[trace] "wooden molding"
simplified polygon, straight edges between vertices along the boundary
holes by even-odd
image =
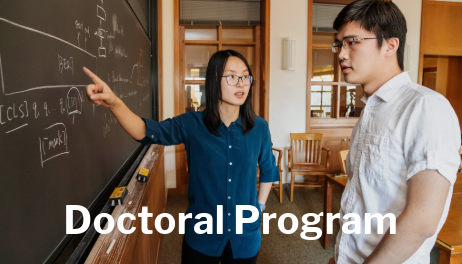
[[[314,0],[314,3],[333,4],[340,5],[347,5],[355,1],[356,0]]]
[[[129,191],[124,204],[116,206],[111,215],[116,220],[124,213],[128,213],[136,216],[140,212],[142,207],[147,206],[155,218],[165,210],[165,188],[164,165],[164,146],[155,145],[151,145],[149,149],[131,179],[127,187]],[[112,263],[154,263],[158,256],[152,249],[157,248],[161,241],[162,235],[156,232],[150,235],[143,234],[141,231],[141,218],[131,221],[127,218],[124,222],[124,228],[128,230],[135,226],[135,231],[130,234],[123,234],[116,228],[111,232],[107,234],[101,234],[98,238],[85,262],[87,264]],[[150,168],[150,175],[147,182],[143,183],[137,181],[136,176],[141,167]],[[155,230],[154,221],[150,221],[147,227],[151,230]],[[111,250],[107,249],[111,246]]]
[[[261,66],[257,67],[261,57],[261,47],[260,42],[261,32],[261,28],[260,26],[256,26],[253,32],[254,36],[253,37],[256,43],[255,47],[254,60],[254,69],[252,69],[254,77],[253,90],[253,97],[252,99],[254,111],[256,112],[256,115],[259,115],[260,103],[260,97],[261,83],[262,85],[261,78]]]
[[[265,119],[269,124],[269,108],[270,70],[270,12],[271,8],[270,4],[271,0],[261,0],[261,12],[260,16],[261,20],[260,33],[261,55],[260,66],[261,64],[260,71],[260,94],[259,96],[260,100],[259,112],[259,116]]]
[[[256,42],[254,41],[236,41],[228,40],[224,40],[223,42],[222,40],[222,45],[226,45],[243,46],[255,46],[256,44]]]
[[[184,41],[184,27],[181,28],[182,31],[180,33],[179,16],[179,0],[174,0],[174,116],[178,116],[184,112],[184,100],[182,100],[184,93],[184,81],[183,74],[181,71],[180,63],[184,60],[183,50],[180,50],[180,41]],[[176,187],[180,190],[184,190],[183,185],[188,183],[188,178],[186,168],[185,147],[182,143],[182,145],[175,145],[175,157],[176,179]],[[187,193],[181,193],[186,195]]]
[[[163,118],[163,36],[162,25],[163,27],[162,18],[162,0],[158,0],[157,3],[157,23],[158,27],[157,31],[158,35],[157,37],[158,43],[158,105],[159,121],[165,120]]]
[[[205,85],[205,80],[184,80],[185,85],[191,84],[192,85]]]
[[[217,40],[184,40],[185,44],[192,45],[218,45],[219,43],[219,41]]]
[[[308,21],[307,54],[307,58],[306,91],[306,124],[305,129],[306,133],[309,133],[311,129],[311,81],[313,68],[312,65],[312,43],[313,33],[312,29],[313,21],[313,0],[308,0]]]
[[[218,33],[217,31],[218,37],[218,51],[221,51],[222,49],[222,26],[218,26]]]

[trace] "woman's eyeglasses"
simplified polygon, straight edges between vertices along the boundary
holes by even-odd
[[[233,86],[238,85],[240,78],[245,86],[250,86],[253,80],[253,76],[249,75],[240,76],[234,75],[229,75],[227,76],[223,76],[221,77],[226,78],[227,82],[228,85]]]

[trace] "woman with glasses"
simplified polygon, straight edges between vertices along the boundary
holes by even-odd
[[[120,100],[102,80],[85,68],[85,73],[96,83],[87,86],[87,95],[92,103],[109,107],[125,131],[142,144],[153,143],[163,145],[185,144],[189,176],[188,196],[190,204],[185,215],[185,233],[182,249],[182,263],[248,263],[256,263],[261,241],[261,212],[264,208],[272,183],[279,180],[279,172],[274,159],[268,124],[265,120],[255,115],[251,104],[252,94],[252,74],[249,64],[241,54],[231,49],[215,53],[209,61],[206,73],[206,109],[202,112],[190,112],[159,122],[138,117]],[[236,215],[247,219],[249,223],[242,224],[242,233],[236,229]],[[251,205],[253,210],[236,211],[236,205]],[[260,168],[260,190],[257,195],[257,163]]]

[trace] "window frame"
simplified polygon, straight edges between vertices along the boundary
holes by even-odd
[[[258,111],[260,103],[260,83],[261,85],[260,77],[261,73],[260,64],[261,49],[260,44],[260,26],[179,26],[180,54],[179,53],[180,62],[179,66],[180,94],[179,93],[180,100],[179,109],[181,113],[184,113],[186,108],[185,95],[184,89],[186,85],[205,85],[205,80],[185,80],[185,52],[186,46],[192,45],[209,46],[216,46],[218,51],[223,50],[223,46],[233,45],[234,46],[249,46],[254,48],[252,71],[254,77],[252,101],[256,114],[259,115]],[[186,40],[185,37],[186,29],[217,29],[217,40]],[[223,29],[249,29],[250,27],[253,31],[253,41],[231,40],[223,40]]]
[[[308,47],[307,88],[307,101],[306,120],[307,132],[314,128],[349,127],[353,127],[359,119],[359,117],[340,117],[340,88],[343,86],[359,86],[357,85],[348,83],[344,81],[341,81],[341,76],[342,72],[338,62],[338,56],[334,56],[334,79],[332,82],[316,81],[311,80],[314,76],[313,71],[313,57],[312,55],[313,49],[331,49],[330,44],[316,44],[312,42],[315,35],[327,35],[331,36],[336,34],[335,33],[313,32],[312,29],[312,13],[309,18],[309,23],[308,27],[309,33]],[[332,86],[333,96],[331,108],[331,117],[311,117],[311,88],[316,85],[317,86],[323,86],[327,85]],[[310,0],[309,6],[312,7],[312,0]]]

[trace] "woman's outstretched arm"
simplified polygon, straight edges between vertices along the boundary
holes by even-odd
[[[110,109],[124,130],[132,137],[137,140],[142,140],[146,135],[146,126],[142,119],[131,111],[124,103],[124,102],[113,93],[109,86],[96,75],[86,68],[84,66],[83,71],[91,78],[94,83],[87,86],[86,90],[88,98],[92,103],[104,106]]]

